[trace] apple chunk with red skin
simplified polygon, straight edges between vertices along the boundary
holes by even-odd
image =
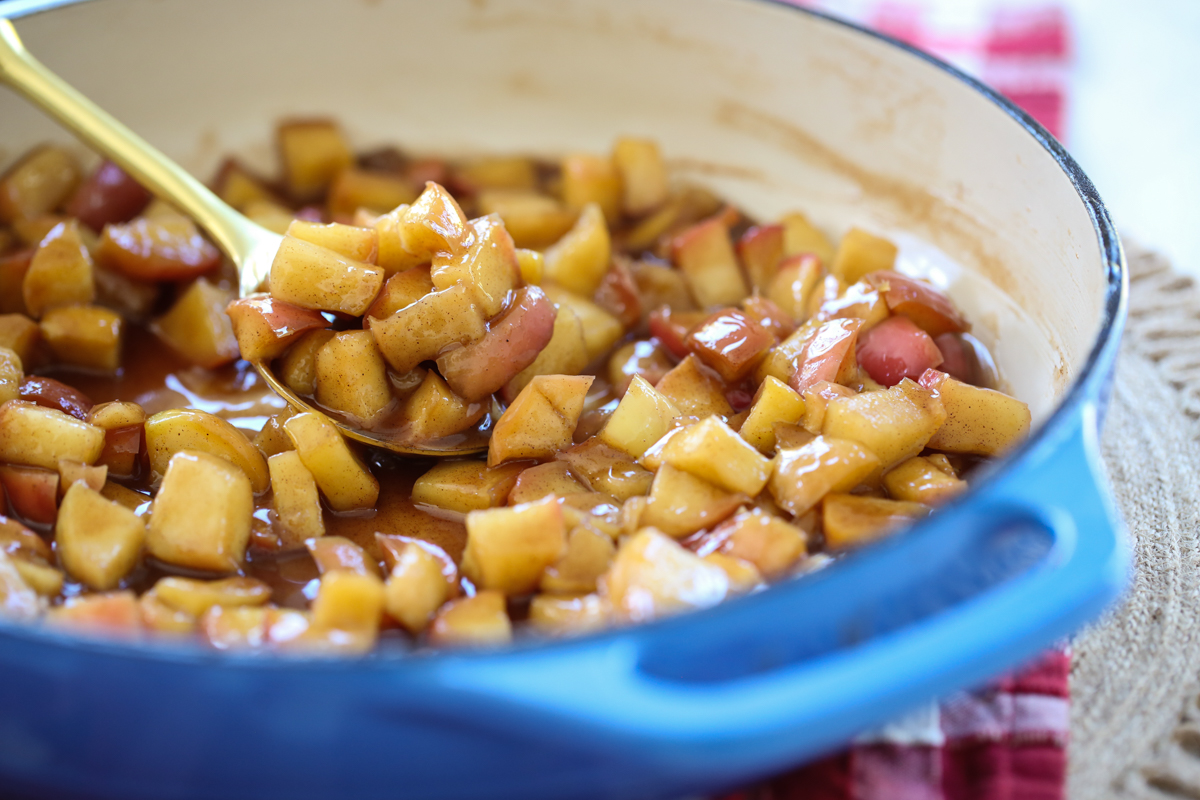
[[[969,325],[947,296],[925,283],[889,270],[870,273],[865,279],[880,291],[892,313],[907,317],[933,337],[946,333],[959,333],[969,329]]]
[[[750,372],[767,351],[775,342],[775,337],[752,317],[737,309],[725,309],[712,315],[689,333],[685,341],[689,350],[697,355],[705,364],[713,369],[728,383],[736,382]]]
[[[926,370],[941,365],[943,357],[932,337],[908,318],[901,316],[892,316],[865,332],[857,346],[856,357],[859,365],[878,383],[888,388],[907,378],[918,380]]]
[[[56,471],[35,467],[0,465],[0,482],[3,486],[10,507],[15,514],[31,523],[51,524],[56,521],[58,510],[57,501],[60,476]]]
[[[65,207],[66,214],[79,220],[94,231],[99,232],[108,224],[123,223],[133,218],[145,208],[152,198],[151,194],[116,164],[106,159],[77,190]]]
[[[438,369],[455,393],[469,401],[475,401],[501,389],[510,380],[532,363],[549,342],[553,333],[556,309],[539,287],[532,286],[519,289],[512,305],[504,315],[490,324],[488,332],[475,342],[449,352],[437,359]]]
[[[820,325],[806,346],[798,367],[788,383],[799,394],[820,381],[838,382],[837,378],[846,366],[855,364],[855,345],[863,321],[858,319],[835,319]]]
[[[648,323],[651,336],[657,339],[676,359],[684,359],[690,352],[686,343],[687,337],[691,330],[707,318],[707,313],[700,311],[677,311],[668,306],[662,306],[650,312]]]
[[[232,301],[226,308],[242,357],[250,361],[269,360],[279,356],[306,331],[328,327],[329,324],[319,311],[300,307],[274,298],[267,294],[258,294]]]
[[[768,290],[784,255],[784,243],[785,233],[784,226],[780,224],[771,224],[751,227],[738,239],[737,250],[753,289],[763,292]]]

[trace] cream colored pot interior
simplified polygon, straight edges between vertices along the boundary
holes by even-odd
[[[392,142],[410,150],[440,153],[606,151],[618,133],[654,136],[685,178],[705,182],[763,220],[792,209],[802,210],[836,237],[853,224],[897,238],[904,269],[946,285],[993,351],[1007,385],[1044,416],[1082,365],[1098,332],[1106,288],[1099,245],[1085,208],[1056,162],[1016,121],[960,81],[921,59],[842,26],[776,4],[752,0],[684,0],[579,2],[338,0],[298,3],[283,0],[96,0],[38,14],[16,22],[29,48],[54,70],[200,176],[210,177],[221,154],[234,150],[262,168],[274,170],[270,141],[273,122],[286,115],[329,114],[341,120],[359,147]],[[6,164],[35,142],[68,138],[12,92],[0,91],[0,163]]]

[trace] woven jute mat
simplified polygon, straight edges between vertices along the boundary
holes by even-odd
[[[1071,743],[1069,753],[1068,796],[1073,800],[1105,798],[1200,798],[1200,290],[1159,256],[1126,244],[1131,278],[1130,317],[1102,442],[1112,487],[1132,540],[1135,563],[1133,581],[1120,604],[1073,642]]]

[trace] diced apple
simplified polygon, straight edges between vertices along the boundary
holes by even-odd
[[[669,190],[667,171],[657,144],[654,140],[629,137],[620,137],[615,141],[612,161],[620,180],[621,194],[621,204],[625,212],[633,216],[643,216],[661,206],[667,199]]]
[[[462,562],[463,573],[481,589],[498,591],[510,595],[524,594],[536,589],[545,569],[560,558],[566,545],[566,534],[561,508],[556,497],[548,497],[538,502],[469,512],[466,521],[468,539]]]
[[[726,309],[715,313],[690,331],[686,340],[686,347],[708,366],[713,369],[728,383],[734,383],[750,373],[775,341],[774,336],[748,315],[738,309]]]
[[[842,238],[832,263],[831,273],[848,283],[857,282],[870,273],[882,270],[891,270],[895,262],[897,248],[892,242],[856,227],[850,229]]]
[[[733,414],[733,410],[726,397],[724,383],[693,355],[689,356],[663,377],[656,386],[657,391],[674,404],[683,415],[702,417],[713,415],[727,417]]]
[[[388,614],[413,634],[418,634],[426,628],[439,608],[450,598],[453,588],[444,571],[444,562],[416,540],[404,543],[396,556],[386,581],[385,590],[385,608]]]
[[[221,254],[214,245],[204,238],[191,220],[183,217],[160,218],[156,219],[143,216],[124,224],[109,225],[104,228],[95,256],[99,264],[129,278],[144,281],[183,281],[206,275],[216,269],[221,263]]]
[[[136,596],[133,592],[127,590],[100,594],[90,594],[68,598],[62,605],[51,608],[47,613],[45,619],[47,625],[70,630],[77,634],[127,638],[136,638],[142,632],[142,619]]]
[[[174,350],[195,364],[210,369],[235,361],[239,355],[238,344],[230,319],[225,310],[233,298],[232,294],[200,278],[191,284],[168,311],[151,324],[150,329]]]
[[[837,299],[828,299],[821,303],[815,318],[821,321],[833,319],[861,319],[863,324],[860,332],[865,332],[888,319],[890,309],[881,294],[872,284],[863,279],[849,286]]]
[[[480,400],[499,390],[510,380],[533,363],[552,338],[557,311],[544,292],[535,285],[518,290],[508,311],[492,322],[483,337],[468,345],[448,352],[437,359],[439,371],[456,394],[470,401]]]
[[[74,157],[62,147],[44,145],[30,151],[5,172],[0,179],[0,223],[36,217],[54,210],[70,197],[80,180],[80,170]]]
[[[449,602],[440,609],[431,624],[429,638],[432,645],[443,647],[493,647],[509,643],[512,638],[512,626],[506,610],[505,594],[495,591],[482,591],[471,597],[463,598]]]
[[[57,469],[59,459],[70,459],[89,464],[95,463],[103,449],[105,437],[103,430],[59,411],[44,408],[22,400],[14,400],[0,406],[0,462]]]
[[[714,552],[702,557],[703,562],[718,567],[726,574],[729,583],[728,590],[729,595],[743,594],[751,591],[763,585],[763,577],[757,568],[749,562],[722,552]]]
[[[21,621],[33,621],[41,614],[45,606],[45,601],[40,598],[36,592],[22,577],[16,565],[17,559],[0,549],[0,617],[10,620]]]
[[[880,468],[880,459],[871,451],[854,441],[818,436],[812,442],[794,449],[780,449],[776,457],[774,470],[768,485],[771,495],[780,506],[795,516],[802,515],[811,509],[829,492],[848,492]]]
[[[591,203],[584,207],[573,227],[560,239],[545,251],[545,276],[568,290],[589,298],[600,285],[608,268],[611,255],[611,242],[603,212],[598,205]]]
[[[375,229],[337,223],[323,224],[295,218],[289,225],[286,235],[329,249],[355,261],[369,263],[374,263],[378,249],[378,237]]]
[[[456,395],[435,371],[426,372],[419,385],[410,395],[404,404],[405,433],[406,439],[413,442],[430,442],[465,431],[476,425],[488,411],[489,405],[482,400],[470,402]]]
[[[748,496],[729,492],[689,473],[664,463],[655,474],[648,502],[640,518],[641,524],[654,527],[675,538],[681,538],[702,529],[712,527],[735,512],[740,505],[748,502]]]
[[[455,181],[464,185],[476,192],[486,189],[533,189],[538,183],[537,166],[531,158],[520,156],[500,156],[491,155],[471,159],[455,166]]]
[[[60,411],[79,420],[86,421],[94,404],[85,394],[59,381],[49,378],[37,376],[27,376],[22,382],[20,388],[20,399],[48,409]]]
[[[579,215],[576,211],[565,207],[556,200],[533,191],[504,189],[482,191],[477,198],[479,213],[499,215],[518,248],[546,248],[558,241],[574,226]]]
[[[251,204],[257,202],[268,202],[274,204],[281,204],[282,200],[266,186],[264,181],[255,175],[236,159],[228,158],[219,166],[213,187],[218,196],[228,204],[242,212]]]
[[[372,576],[381,577],[379,565],[375,558],[371,557],[360,545],[344,537],[331,535],[308,539],[304,543],[317,567],[320,574],[325,575],[335,571],[343,571]]]
[[[609,360],[608,367],[608,380],[616,396],[623,396],[635,377],[640,377],[653,386],[675,366],[665,349],[652,340],[640,340],[628,343],[615,351]]]
[[[790,212],[782,217],[780,221],[784,228],[784,255],[810,254],[815,255],[823,265],[833,264],[835,250],[825,235],[810,223],[805,215],[799,212]]]
[[[316,401],[324,407],[347,414],[359,424],[366,425],[379,417],[393,402],[385,362],[370,331],[353,330],[336,333],[317,353],[316,366]]]
[[[562,307],[557,310],[550,340],[533,362],[509,381],[503,388],[503,396],[510,403],[535,377],[545,375],[576,375],[583,371],[589,361],[583,324],[571,308]]]
[[[783,576],[801,559],[805,557],[807,550],[807,538],[803,530],[770,513],[756,508],[743,510],[714,529],[700,553],[702,555],[711,550],[741,559],[754,565],[763,576],[772,580]]]
[[[521,464],[506,464],[491,466],[480,460],[442,461],[416,480],[412,490],[412,502],[427,504],[462,513],[504,505],[525,466]]]
[[[323,415],[313,412],[306,412],[289,418],[284,424],[284,428],[304,463],[332,508],[338,512],[374,507],[379,494],[379,483],[359,458],[355,456],[335,426]]]
[[[647,449],[665,435],[674,419],[682,414],[677,407],[640,376],[635,376],[618,405],[598,435],[599,439],[636,458],[641,457]]]
[[[4,465],[0,467],[0,482],[3,486],[10,511],[30,523],[49,525],[55,522],[58,510],[57,503],[60,477],[56,472],[36,467]]]
[[[855,346],[863,321],[856,319],[839,319],[820,323],[807,343],[799,360],[797,370],[790,378],[789,385],[800,394],[820,381],[841,383],[848,379],[848,373],[857,368]]]
[[[40,330],[37,323],[21,313],[0,314],[0,345],[16,353],[26,368],[31,368],[36,357],[36,351],[40,343]]]
[[[666,444],[662,453],[663,462],[728,491],[743,493],[752,497],[763,490],[771,473],[771,461],[763,456],[718,418],[709,417],[696,424],[683,429]]]
[[[322,576],[320,587],[312,605],[312,628],[317,631],[343,631],[363,637],[361,644],[363,652],[371,648],[374,644],[382,618],[385,601],[385,591],[383,583],[379,577],[340,570],[334,570]]]
[[[462,283],[472,290],[485,318],[493,317],[502,310],[509,292],[517,286],[519,281],[519,267],[514,243],[498,216],[490,215],[469,221],[462,249],[452,252],[434,254],[432,262],[431,279],[438,290],[448,289],[458,283]]]
[[[826,547],[833,551],[841,550],[875,541],[928,514],[930,509],[922,504],[871,497],[840,494],[832,494],[825,498],[822,508],[822,518]]]
[[[297,412],[289,406],[282,411],[269,417],[261,430],[252,441],[266,459],[279,453],[293,451],[294,447],[283,428],[283,423]]]
[[[569,534],[565,551],[559,559],[545,569],[540,582],[540,591],[545,592],[563,594],[595,592],[598,578],[608,570],[615,552],[612,536],[583,525],[574,528]]]
[[[660,306],[650,312],[647,322],[649,333],[654,338],[677,359],[684,359],[689,353],[687,338],[692,330],[708,319],[708,313],[700,311],[680,311],[667,306]]]
[[[107,480],[107,467],[87,465],[73,460],[63,459],[59,461],[58,470],[60,477],[60,494],[65,495],[67,489],[77,482],[81,482],[89,488],[97,492],[103,488]]]
[[[297,200],[302,201],[312,199],[324,191],[339,172],[353,165],[355,155],[335,122],[328,120],[312,119],[288,121],[279,125],[277,132],[279,151],[285,177],[290,194]]]
[[[622,501],[634,496],[645,494],[649,491],[654,474],[637,464],[633,457],[607,444],[598,437],[592,437],[559,453],[556,458],[568,464],[572,472],[584,480],[593,491],[600,492]]]
[[[543,254],[539,251],[519,247],[516,252],[519,270],[523,282],[527,285],[536,285],[542,282],[545,269],[545,260]]]
[[[533,378],[494,425],[488,452],[488,464],[492,466],[515,459],[548,459],[571,444],[574,431],[582,414],[587,393],[594,379],[592,376],[543,375]]]
[[[916,380],[927,370],[941,366],[943,359],[942,354],[930,336],[906,317],[894,316],[885,320],[862,335],[856,351],[857,361],[873,380],[886,387],[893,386],[905,378]]]
[[[834,399],[828,405],[821,431],[826,436],[860,442],[878,457],[882,467],[886,468],[919,454],[947,418],[947,412],[937,394],[905,378],[897,385],[885,391],[868,392],[851,397]]]
[[[569,595],[550,595],[538,594],[531,601],[529,612],[529,624],[540,633],[555,636],[580,635],[604,629],[610,624],[612,615],[611,602],[597,594]]]
[[[171,409],[152,416],[145,421],[146,445],[152,472],[164,476],[175,454],[183,450],[199,451],[225,460],[245,474],[256,494],[264,493],[270,486],[267,464],[263,456],[242,431],[231,423],[210,413],[194,409]]]
[[[22,283],[24,305],[31,316],[39,317],[49,309],[65,306],[91,303],[95,296],[92,259],[82,240],[77,223],[72,221],[55,225],[41,242],[34,254]]]
[[[766,380],[759,386],[749,413],[739,429],[739,435],[763,454],[770,454],[775,450],[776,438],[773,425],[780,422],[794,424],[802,419],[805,409],[805,403],[802,397],[781,381],[772,376],[767,376]]]
[[[486,332],[485,319],[472,291],[464,284],[457,284],[447,289],[433,292],[384,319],[367,318],[365,322],[374,336],[386,360],[397,373],[406,373],[424,361],[436,359],[452,345],[466,345],[483,337]]]
[[[215,649],[225,651],[252,651],[267,647],[271,612],[269,608],[258,606],[234,606],[228,607],[217,605],[210,608],[198,621],[198,628],[202,638],[207,644]]]
[[[285,548],[299,547],[306,539],[324,536],[325,528],[316,482],[296,451],[291,450],[274,454],[267,459],[267,463],[273,492],[273,506],[278,518],[277,530],[281,542]]]
[[[993,456],[1001,454],[1022,441],[1028,434],[1031,422],[1029,407],[1023,402],[997,391],[968,385],[935,370],[928,370],[921,378],[921,385],[937,394],[945,410],[945,419],[928,442],[930,448],[951,452]]]
[[[123,338],[123,319],[116,312],[97,306],[79,305],[64,307],[56,307],[45,312],[40,323],[42,337],[59,363],[111,373],[120,368]]]
[[[242,357],[251,361],[268,361],[282,355],[288,347],[308,331],[327,328],[329,323],[318,311],[304,308],[276,299],[266,294],[258,294],[232,301],[226,309]]]
[[[766,293],[771,286],[784,254],[784,226],[777,224],[751,227],[742,234],[737,244],[737,251],[749,279],[751,289]]]
[[[611,603],[616,617],[627,622],[642,622],[680,612],[715,605],[725,599],[729,590],[728,576],[720,567],[710,564],[653,528],[646,528],[622,543],[607,574],[602,579],[602,593]]]
[[[629,270],[642,301],[642,307],[644,316],[654,309],[665,306],[677,311],[688,311],[696,308],[686,277],[678,270],[661,264],[647,261],[634,261],[629,264]]]
[[[583,297],[556,285],[548,284],[543,288],[547,297],[557,308],[567,307],[576,314],[582,324],[585,345],[589,362],[609,352],[626,332],[621,322],[598,305]]]
[[[588,154],[572,154],[563,158],[561,165],[563,203],[570,209],[582,211],[588,206],[594,204],[598,206],[608,222],[615,222],[620,218],[622,194],[621,176],[612,159]]]
[[[159,579],[152,590],[158,599],[168,606],[198,619],[214,606],[228,608],[265,605],[271,598],[271,588],[265,583],[256,579],[238,576],[217,580],[202,580],[170,576]]]
[[[349,258],[328,248],[289,235],[285,236],[272,263],[269,281],[272,296],[302,308],[339,312],[361,317],[376,299],[382,287],[384,276],[384,268]]]
[[[403,271],[430,261],[435,254],[443,252],[456,252],[462,248],[468,222],[457,202],[440,184],[429,181],[419,197],[409,206],[401,206],[379,218],[375,226],[379,239],[379,250],[377,263],[389,273]]]
[[[589,492],[588,488],[573,476],[567,463],[562,461],[552,461],[523,469],[519,474],[508,496],[508,503],[513,505],[537,501],[551,495],[562,497]]]
[[[333,330],[321,329],[304,332],[284,355],[279,365],[278,375],[288,388],[302,396],[314,396],[316,389],[316,363],[318,351],[336,334]]]
[[[688,279],[689,286],[698,304],[703,307],[736,305],[748,295],[748,290],[741,273],[725,222],[719,217],[713,217],[688,229],[676,237],[672,243],[672,259]]]
[[[248,542],[253,504],[253,494],[250,483],[244,472],[225,460],[207,453],[183,450],[172,456],[151,509],[149,531],[146,544],[149,553],[160,560],[182,567],[219,572],[231,572],[240,568]]]
[[[326,203],[330,214],[336,219],[349,217],[361,208],[377,213],[388,212],[403,204],[414,202],[419,195],[417,187],[408,178],[382,172],[365,170],[352,167],[339,171],[330,186]]]
[[[883,476],[883,483],[890,496],[897,500],[921,503],[927,505],[936,505],[949,501],[967,489],[967,482],[952,474],[947,474],[943,469],[926,458],[916,456],[899,464]]]
[[[742,304],[742,310],[752,319],[769,332],[776,341],[781,342],[793,333],[797,327],[790,315],[785,312],[769,299],[758,295],[752,295],[744,300]]]
[[[20,386],[24,379],[24,374],[22,361],[18,354],[12,349],[0,346],[0,404],[9,400],[14,400],[20,398]]]
[[[946,333],[958,333],[968,330],[969,326],[948,297],[924,282],[899,274],[885,267],[885,271],[874,272],[866,277],[882,294],[892,312],[908,318],[932,337],[936,337]]]
[[[803,321],[809,317],[808,309],[820,285],[823,272],[820,261],[813,255],[807,253],[788,257],[781,262],[771,283],[766,292],[767,297],[794,320]]]
[[[842,398],[854,397],[857,393],[850,388],[828,381],[820,381],[807,388],[802,395],[805,405],[804,414],[800,422],[805,429],[812,435],[820,434],[823,428],[826,412],[829,402]]]
[[[148,630],[156,634],[179,635],[187,635],[195,633],[197,626],[197,619],[190,614],[167,605],[158,596],[153,588],[137,598],[143,626]]]
[[[434,290],[430,265],[426,264],[391,274],[385,282],[380,294],[368,310],[366,315],[378,319],[384,319],[415,302]]]

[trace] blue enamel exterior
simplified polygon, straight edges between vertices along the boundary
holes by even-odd
[[[570,642],[522,644],[503,652],[420,657],[380,656],[345,663],[217,656],[197,650],[83,641],[28,628],[0,626],[0,794],[6,797],[187,798],[444,798],[671,797],[733,785],[826,751],[861,730],[941,693],[973,685],[1071,633],[1112,601],[1125,583],[1130,555],[1105,487],[1096,443],[1125,313],[1126,277],[1119,241],[1094,187],[1057,142],[1030,118],[994,92],[924,54],[910,51],[973,86],[1012,116],[1056,158],[1089,212],[1109,271],[1107,307],[1101,333],[1079,379],[1042,430],[969,494],[916,528],[816,574],[704,612]],[[19,2],[0,9],[14,16],[61,4]]]

